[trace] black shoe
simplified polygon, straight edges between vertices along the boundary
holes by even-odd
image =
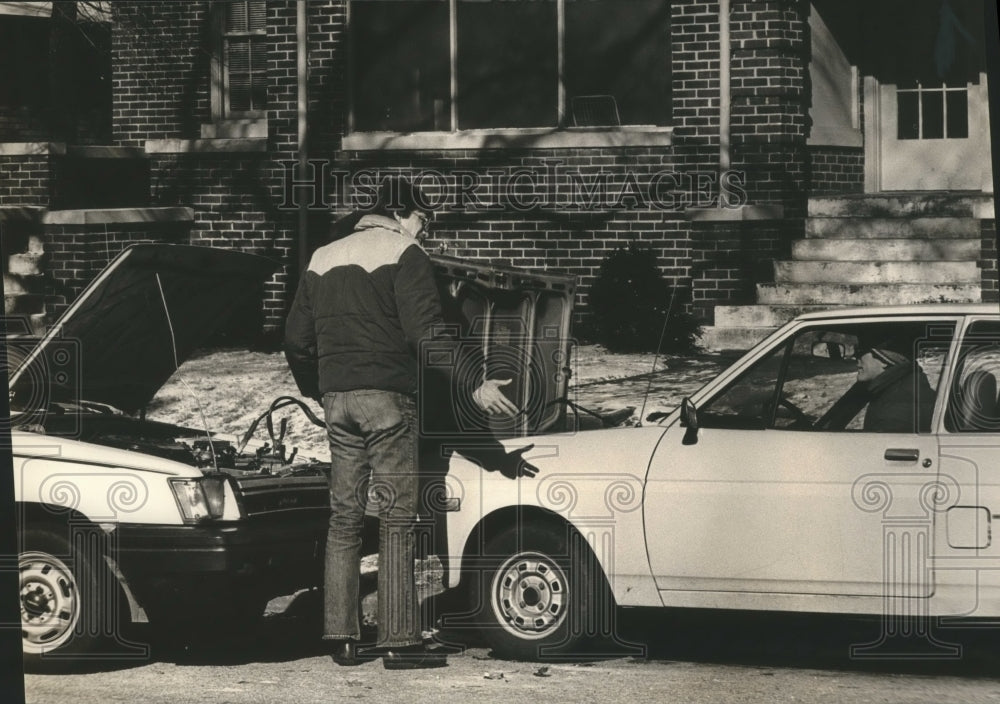
[[[363,653],[359,654],[358,649],[365,646],[352,639],[329,641],[331,644],[330,656],[334,663],[340,666],[355,666],[372,659],[371,657],[364,657]]]
[[[411,646],[391,647],[383,656],[383,667],[388,670],[420,669],[442,667],[447,664],[446,656],[441,650],[429,648],[423,644],[416,644]]]

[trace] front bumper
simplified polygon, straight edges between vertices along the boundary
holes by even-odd
[[[114,559],[141,606],[224,600],[236,593],[262,599],[290,593],[298,589],[317,586],[322,583],[323,559],[328,519],[325,513],[307,517],[296,516],[294,521],[261,520],[178,526],[144,525],[118,525],[114,547]]]

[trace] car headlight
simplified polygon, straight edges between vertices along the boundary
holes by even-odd
[[[197,523],[207,520],[238,520],[241,515],[232,486],[226,475],[209,475],[198,478],[169,479],[169,482],[183,519],[184,523]]]

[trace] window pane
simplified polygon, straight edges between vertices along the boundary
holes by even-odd
[[[531,2],[485,2],[462,0],[457,3],[459,125],[462,129],[500,127],[555,127],[558,121],[557,108],[558,83],[557,66],[557,21],[555,0],[535,0]]]
[[[251,51],[252,70],[257,71],[262,71],[266,69],[267,61],[267,44],[263,37],[253,37],[250,43]]]
[[[227,41],[227,51],[226,64],[231,76],[235,73],[247,73],[250,69],[250,43],[248,38],[236,38]]]
[[[698,419],[700,427],[731,429],[764,429],[767,410],[773,401],[782,360],[788,345],[783,344],[722,391],[698,409]]]
[[[229,79],[229,109],[230,113],[244,112],[251,109],[250,84],[249,75],[244,73],[231,73]]]
[[[925,91],[921,93],[923,125],[921,138],[926,139],[939,139],[944,137],[944,110],[943,91],[938,90],[934,91]]]
[[[960,139],[968,138],[968,99],[967,90],[947,91],[947,138]]]
[[[248,2],[249,6],[248,27],[250,31],[258,31],[266,29],[266,2],[263,0]]]
[[[670,8],[668,0],[566,0],[565,66],[568,118],[569,125],[610,124],[603,116],[584,112],[594,101],[579,100],[579,96],[610,96],[616,105],[621,124],[668,124],[670,99]]]
[[[1000,352],[1000,326],[994,321],[975,321],[970,328],[961,347],[955,381],[952,388],[945,420],[945,428],[951,432],[1000,432]]]
[[[825,329],[809,331],[799,336],[796,340],[785,376],[779,403],[774,414],[774,427],[780,429],[812,429],[818,421],[831,419],[827,415],[838,401],[846,396],[858,379],[858,363],[851,355],[857,347],[857,337],[851,333]],[[831,429],[851,429],[860,427],[860,419],[855,418],[858,408],[853,408],[841,427]],[[814,347],[819,343],[825,354],[814,354]]]
[[[41,107],[48,103],[49,57],[49,42],[50,22],[45,19],[5,16],[0,24],[0,69],[4,73],[0,80],[0,105],[16,107]]]
[[[450,130],[449,24],[447,0],[394,0],[382,2],[352,2],[351,7],[351,37],[355,83],[353,104],[355,129],[364,131],[385,130],[393,131]]]
[[[898,132],[897,139],[919,139],[919,131],[918,94],[915,92],[897,92],[898,128]]]
[[[805,332],[797,338],[780,397],[788,400],[778,406],[774,423],[776,428],[822,431],[862,430],[866,432],[925,432],[929,430],[944,363],[954,334],[954,325],[949,322],[921,322],[898,321],[825,327]],[[805,423],[796,408],[808,417]]]
[[[226,25],[226,32],[243,32],[247,31],[248,24],[247,5],[246,1],[227,2]]]
[[[256,73],[252,75],[251,84],[251,110],[265,110],[267,102],[267,88],[266,75],[262,73]]]

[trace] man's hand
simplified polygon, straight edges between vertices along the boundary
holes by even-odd
[[[500,470],[503,475],[511,479],[522,477],[534,478],[538,473],[540,469],[523,459],[523,455],[534,448],[534,444],[530,444],[526,446],[513,451],[506,455],[505,460]]]
[[[491,415],[500,415],[513,416],[519,413],[519,409],[510,401],[499,388],[507,385],[513,380],[509,379],[487,379],[473,392],[472,396],[474,401],[480,409]]]
[[[522,477],[533,478],[539,473],[539,469],[522,456],[534,448],[534,444],[530,444],[507,453],[503,445],[497,442],[487,445],[474,445],[458,448],[459,452],[478,463],[485,470],[491,472],[498,472],[508,479],[515,480]]]

